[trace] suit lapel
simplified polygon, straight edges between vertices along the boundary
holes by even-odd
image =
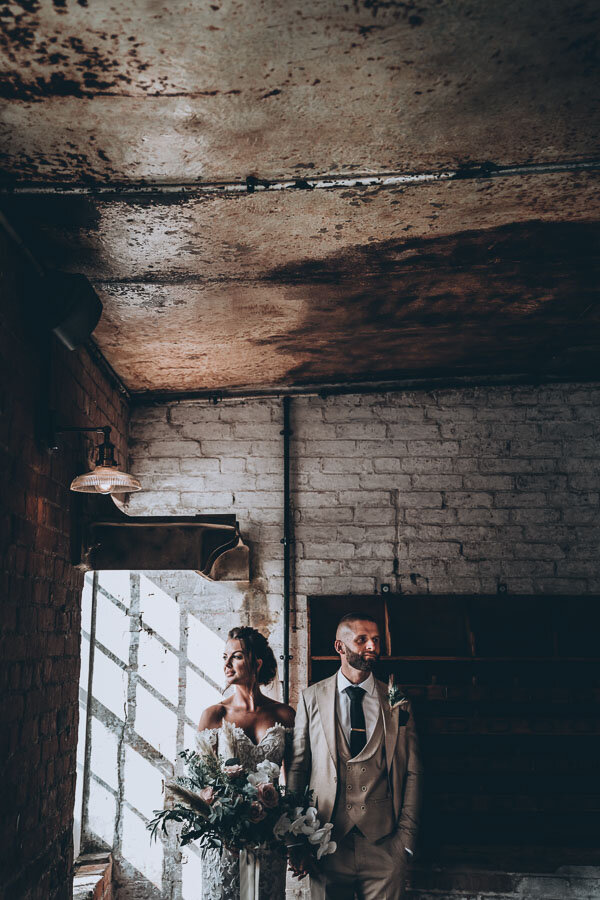
[[[383,719],[385,739],[386,761],[387,768],[389,773],[392,766],[399,728],[397,714],[394,714],[390,708],[387,692],[384,684],[377,679],[374,680],[378,690]]]
[[[322,727],[324,732],[329,751],[335,766],[337,766],[336,727],[336,715],[335,706],[337,683],[337,673],[317,685],[316,695]]]

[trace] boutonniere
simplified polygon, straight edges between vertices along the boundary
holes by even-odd
[[[401,688],[396,685],[394,681],[394,675],[390,673],[388,685],[388,700],[391,711],[399,707],[399,724],[406,724],[409,716],[406,706],[408,705],[408,699]]]
[[[388,699],[390,707],[392,710],[403,702],[407,700],[402,689],[395,684],[394,675],[390,673],[388,684]]]

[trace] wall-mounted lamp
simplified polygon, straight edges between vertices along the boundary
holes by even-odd
[[[65,432],[94,432],[103,434],[103,439],[97,449],[97,456],[94,468],[90,472],[77,476],[70,485],[71,490],[77,492],[108,494],[134,492],[142,489],[139,480],[129,474],[118,469],[114,454],[114,445],[110,440],[111,427],[107,426],[99,427],[89,427],[65,426],[54,429],[54,434]],[[55,438],[51,443],[51,449],[58,449]]]

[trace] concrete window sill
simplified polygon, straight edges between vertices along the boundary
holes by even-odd
[[[73,900],[112,900],[112,856],[107,853],[81,855],[75,862],[73,884]]]

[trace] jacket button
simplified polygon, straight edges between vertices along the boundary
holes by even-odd
[[[361,772],[365,772],[366,771],[366,767],[362,766],[364,767],[361,767]]]
[[[366,809],[365,805],[361,805],[361,810],[365,810]]]
[[[350,791],[351,791],[353,786],[349,784],[348,786],[347,784],[347,790]]]
[[[334,776],[333,779],[334,783],[338,782],[337,781],[337,776]]]

